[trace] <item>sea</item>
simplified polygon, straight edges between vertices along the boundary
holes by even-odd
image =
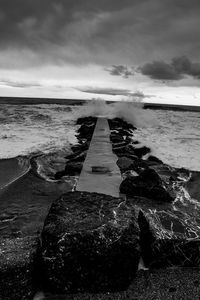
[[[76,139],[75,132],[77,128],[76,121],[78,117],[90,115],[110,117],[121,117],[134,124],[137,129],[133,133],[133,140],[139,141],[139,146],[144,145],[150,147],[153,154],[164,162],[175,167],[182,167],[196,171],[200,171],[200,112],[196,111],[186,111],[155,109],[144,109],[142,104],[124,102],[107,104],[101,101],[89,101],[82,103],[62,100],[61,103],[52,99],[48,101],[29,101],[29,99],[15,99],[15,101],[0,101],[0,159],[5,159],[17,157],[25,157],[37,154],[44,154],[48,155],[57,151],[70,152],[70,145],[76,143]]]

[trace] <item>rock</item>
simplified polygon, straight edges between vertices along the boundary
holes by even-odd
[[[129,137],[133,135],[132,131],[128,130],[120,129],[118,129],[118,133],[120,136]]]
[[[115,119],[108,120],[109,125],[111,130],[121,129],[126,130],[134,130],[136,129],[132,124],[128,123],[120,118],[113,118]]]
[[[65,170],[57,172],[54,176],[55,179],[58,180],[62,178],[64,176],[78,176],[81,172],[83,164],[83,162],[69,161],[71,162],[66,163]]]
[[[162,184],[162,182],[160,178],[154,170],[148,169],[143,171],[138,175],[140,176],[132,177],[128,177],[123,180],[120,186],[120,192],[127,195],[131,197],[134,196],[144,197],[152,199],[156,201],[163,202],[171,202],[174,200],[171,196],[165,189]]]
[[[146,267],[153,268],[180,267],[200,267],[200,213],[195,203],[186,197],[189,197],[180,186],[180,191],[176,199],[173,203],[167,202],[157,202],[150,199],[139,197],[128,197],[127,201],[129,206],[131,202],[138,210],[138,221],[140,229],[140,238],[141,254]]]
[[[151,152],[150,148],[149,148],[145,146],[140,148],[135,148],[134,151],[135,155],[140,158],[143,158],[141,157]]]
[[[148,182],[148,184],[150,184],[152,186],[162,185],[162,181],[158,174],[153,170],[151,169],[147,169],[145,170],[140,173],[140,177],[144,182]]]
[[[95,193],[79,192],[69,192],[53,203],[45,222],[42,234],[42,253],[45,269],[47,288],[52,290],[54,293],[81,292],[81,291],[98,292],[125,290],[133,279],[137,270],[140,255],[139,240],[139,228],[135,216],[134,208],[125,204],[122,199],[114,198],[111,196]]]
[[[76,144],[71,146],[71,150],[75,153],[79,153],[82,152],[87,151],[89,147],[89,143],[87,142],[83,143]]]
[[[124,138],[122,136],[115,134],[111,134],[110,136],[111,142],[115,144],[116,143],[123,143],[124,142]]]
[[[78,133],[77,137],[79,137],[79,139],[86,138],[88,140],[90,140],[93,134],[93,133],[95,126],[91,125],[93,126],[82,125],[77,131]]]
[[[87,152],[85,151],[83,152],[77,152],[69,155],[65,158],[71,162],[83,162],[85,159]]]
[[[121,157],[117,160],[117,164],[121,171],[123,172],[127,170],[130,170],[132,168],[133,162],[130,158],[125,157]]]
[[[154,163],[159,164],[163,164],[163,162],[159,159],[156,157],[152,155],[151,154],[148,158],[148,161]]]
[[[23,300],[33,299],[34,292],[33,279],[34,269],[37,250],[38,242],[37,238],[33,237],[27,237],[23,238],[9,239],[4,239],[0,241],[0,295],[0,299],[7,300]]]
[[[146,266],[153,268],[180,267],[200,267],[200,252],[199,225],[197,222],[195,226],[187,223],[187,217],[178,210],[174,210],[172,206],[168,204],[168,207],[160,207],[152,213],[152,208],[148,209],[142,203],[143,213],[140,212],[138,219],[141,232],[140,239],[142,252],[142,256]],[[191,229],[194,230],[192,238]]]
[[[79,175],[81,172],[83,164],[82,162],[69,162],[66,164],[65,171],[65,175],[74,176]]]
[[[137,157],[138,158],[142,158],[142,156],[143,156],[150,152],[150,148],[143,146],[145,147],[137,148],[136,148],[132,145],[134,144],[130,144],[125,147],[115,149],[114,147],[113,151],[117,156],[121,156],[123,153],[123,156],[128,156],[133,155]]]
[[[189,193],[191,197],[191,198],[195,199],[200,202],[200,172],[193,172],[195,171],[191,172],[191,177],[187,183],[186,184],[186,188]]]
[[[55,180],[59,180],[60,179],[64,176],[66,175],[66,174],[65,170],[61,171],[56,172],[54,176]]]
[[[88,125],[94,124],[95,126],[97,119],[96,117],[88,116],[90,117],[86,117],[78,118],[76,123],[78,124],[76,125],[88,124],[90,124]]]
[[[78,176],[81,172],[83,164],[83,162],[82,162],[71,161],[66,163],[65,170],[57,172],[56,173],[54,176],[55,179],[58,180],[62,178],[64,176]]]
[[[134,147],[132,145],[128,145],[128,146],[120,148],[115,149],[113,146],[113,151],[116,155],[120,157],[123,156],[131,157],[132,156],[136,156],[135,154]]]

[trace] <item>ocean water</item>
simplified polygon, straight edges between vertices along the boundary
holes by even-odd
[[[75,124],[76,118],[74,114],[74,110],[76,111],[73,106],[69,106],[53,104],[23,105],[12,105],[0,104],[0,159],[5,158],[12,158],[12,157],[29,155],[33,153],[49,153],[53,151],[65,149],[67,151],[69,148],[70,143],[74,143],[76,140],[74,133],[76,128]]]
[[[163,162],[175,167],[183,167],[195,171],[200,171],[200,112],[182,111],[173,111],[157,110],[153,112],[155,117],[157,121],[157,124],[153,126],[147,126],[142,128],[138,128],[134,133],[134,138],[139,141],[144,145],[148,146],[152,149],[152,154],[164,161]]]
[[[77,117],[89,114],[98,115],[98,111],[102,115],[109,117],[119,116],[124,117],[133,123],[138,128],[133,133],[133,139],[139,141],[141,145],[149,146],[152,150],[152,154],[163,160],[162,161],[175,167],[184,167],[191,170],[200,171],[200,113],[187,111],[143,110],[141,107],[129,106],[124,110],[125,104],[106,106],[99,110],[99,104],[96,108],[94,104],[85,106],[76,106],[53,104],[12,105],[8,104],[0,104],[0,159],[21,156],[30,155],[34,153],[41,153],[50,154],[56,151],[69,151],[70,147],[70,143],[76,143],[75,132],[77,127],[75,124]]]

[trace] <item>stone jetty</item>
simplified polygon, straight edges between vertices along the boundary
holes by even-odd
[[[118,158],[112,151],[112,145],[110,141],[110,130],[107,119],[103,118],[98,118],[92,139],[90,145],[78,182],[76,189],[78,191],[82,191],[102,193],[108,195],[115,197],[119,197],[119,186],[121,182],[121,174],[116,162]]]
[[[86,117],[77,120],[77,144],[71,146],[71,153],[65,157],[65,166],[52,176],[53,186],[63,186],[63,182],[71,178],[74,185],[63,191],[57,189],[52,192],[44,194],[52,200],[42,229],[41,224],[38,228],[41,234],[23,238],[5,239],[0,243],[0,274],[3,279],[0,283],[0,299],[32,299],[35,292],[42,290],[45,294],[47,299],[61,299],[54,294],[65,295],[66,299],[175,299],[189,299],[190,294],[195,300],[200,290],[198,280],[200,261],[200,221],[199,174],[182,168],[178,169],[165,164],[151,153],[151,149],[145,146],[140,146],[139,142],[134,139],[134,126],[118,118],[107,120],[103,118]],[[32,176],[32,187],[37,180],[37,187],[46,188],[40,178],[34,179],[32,169],[29,174],[20,180],[20,188],[24,180]],[[9,193],[8,189],[1,197],[6,197]],[[145,271],[141,270],[141,257]],[[52,185],[48,182],[48,189]]]

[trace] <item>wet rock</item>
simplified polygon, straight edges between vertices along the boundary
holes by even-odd
[[[135,148],[134,151],[135,155],[140,158],[141,158],[145,155],[151,152],[150,148],[149,148],[145,146],[140,148]]]
[[[83,163],[81,162],[68,162],[66,165],[65,170],[65,174],[71,176],[79,175],[82,169]]]
[[[54,178],[55,180],[59,180],[60,179],[64,176],[66,175],[65,170],[61,171],[59,171],[55,173]]]
[[[69,155],[65,158],[71,162],[83,162],[85,160],[87,152],[86,151],[80,152],[82,151],[78,152],[77,152]]]
[[[134,130],[136,129],[132,124],[128,123],[122,119],[120,118],[113,118],[115,119],[108,120],[109,124],[111,130],[121,129],[126,130]]]
[[[161,203],[157,203],[153,200],[150,200],[146,198],[138,197],[128,198],[129,206],[131,202],[138,210],[138,221],[140,229],[140,242],[142,257],[146,267],[155,268],[178,267],[200,267],[200,220],[200,214],[195,205],[187,199],[182,198],[179,196],[174,203],[169,203],[165,202]]]
[[[95,126],[91,125],[93,126],[82,125],[77,131],[78,133],[76,136],[79,138],[77,139],[82,139],[84,138],[88,140],[91,140]]]
[[[65,170],[57,172],[54,176],[55,179],[58,180],[62,178],[64,176],[78,176],[81,172],[83,164],[82,162],[77,162],[71,161],[67,163],[65,167]]]
[[[111,142],[115,144],[116,143],[123,143],[124,142],[124,138],[121,136],[117,134],[111,134],[110,136]]]
[[[139,174],[139,176],[133,177],[128,177],[123,181],[122,182],[120,186],[120,192],[129,196],[136,196],[149,198],[160,202],[164,201],[165,202],[171,202],[174,200],[171,196],[165,189],[162,184],[162,181],[158,175],[155,171],[150,169],[146,169]]]
[[[88,124],[90,124],[88,125],[94,124],[95,126],[97,119],[98,118],[90,116],[88,117],[84,117],[78,118],[76,123],[78,124],[76,125]]]
[[[152,155],[151,154],[148,158],[148,162],[150,162],[158,164],[163,164],[163,162],[159,159],[156,157]]]
[[[134,147],[132,145],[128,145],[128,146],[120,148],[115,149],[113,146],[113,151],[118,157],[125,156],[129,157],[133,156],[136,157],[134,156],[138,157],[135,154]]]
[[[83,143],[76,144],[72,146],[71,145],[71,149],[74,153],[78,153],[88,150],[89,146],[89,143],[87,142]]]
[[[131,137],[133,134],[131,130],[118,129],[118,133],[120,136],[127,137]]]
[[[54,202],[46,219],[42,235],[42,252],[46,275],[47,287],[53,291],[61,293],[87,291],[93,292],[102,291],[112,291],[123,290],[127,288],[134,276],[137,269],[140,255],[139,240],[139,230],[132,206],[125,205],[122,199],[114,198],[110,196],[96,193],[78,192],[73,192],[62,195],[62,197]]]
[[[140,217],[140,226],[142,239],[141,240],[142,256],[145,263],[147,267],[153,268],[180,267],[200,267],[200,239],[190,239],[185,232],[187,231],[187,227],[183,225],[184,220],[177,216],[172,214],[165,215],[165,219],[163,218],[164,212],[161,213],[157,213],[157,222],[155,218],[151,218],[148,213],[142,221]],[[170,224],[171,228],[168,228]]]
[[[24,237],[26,238],[7,239],[1,240],[0,245],[0,299],[7,300],[24,300],[33,299],[34,291],[33,281],[34,267],[36,256],[38,241],[35,237]]]
[[[117,160],[117,164],[120,169],[122,172],[132,169],[133,164],[133,160],[129,158],[125,157],[121,157]]]
[[[191,174],[191,178],[189,180],[186,184],[186,188],[190,195],[190,197],[191,197],[197,200],[198,201],[200,201],[200,172],[194,172],[194,170]]]
[[[117,149],[114,148],[113,151],[117,156],[136,156],[136,157],[141,159],[143,156],[150,152],[150,148],[143,146],[145,147],[137,148],[136,148],[132,145],[134,144],[130,144],[125,147]]]

